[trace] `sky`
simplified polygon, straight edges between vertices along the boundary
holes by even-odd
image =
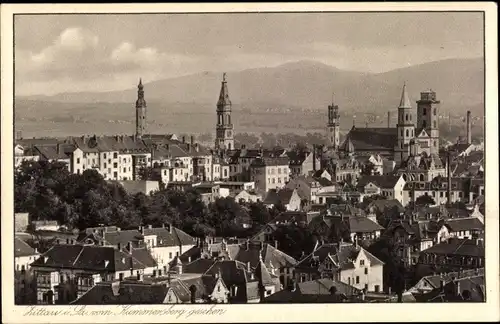
[[[274,66],[300,60],[315,60],[341,69],[377,73],[433,61],[452,58],[472,58],[483,57],[483,17],[481,13],[407,13],[259,13],[237,14],[174,14],[94,15],[25,15],[15,17],[15,78],[16,95],[54,94],[63,92],[108,91],[132,88],[140,77],[146,82],[206,71],[235,71],[258,67]]]

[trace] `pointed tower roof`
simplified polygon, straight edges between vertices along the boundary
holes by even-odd
[[[353,153],[355,150],[354,146],[350,138],[348,137],[345,141],[343,147],[343,151],[349,153]]]
[[[406,81],[403,86],[401,98],[399,106],[399,108],[411,108],[411,103],[408,96],[406,88]]]
[[[223,73],[223,78],[222,82],[221,87],[219,98],[217,104],[217,106],[224,106],[231,105],[231,100],[230,102],[228,91],[226,77],[226,73]]]

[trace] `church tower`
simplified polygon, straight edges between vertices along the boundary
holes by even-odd
[[[397,129],[397,142],[394,151],[394,160],[397,162],[404,160],[408,157],[409,153],[409,148],[410,140],[415,137],[415,132],[414,125],[412,119],[412,112],[411,103],[408,96],[406,87],[406,83],[404,83],[400,103],[398,109],[398,119],[396,127]]]
[[[429,141],[430,154],[439,154],[439,125],[438,116],[439,118],[438,110],[440,102],[436,97],[436,93],[431,90],[421,92],[420,96],[420,100],[417,101],[417,106],[418,122],[417,126],[420,133],[423,128],[429,136],[430,140]]]
[[[140,138],[144,135],[146,127],[146,102],[144,98],[144,88],[142,84],[142,79],[140,79],[138,86],[138,97],[136,101],[136,138]]]
[[[339,119],[338,106],[334,104],[332,97],[332,104],[328,106],[328,118],[327,129],[328,147],[336,151],[338,150],[339,146]]]
[[[219,97],[217,104],[217,118],[216,131],[215,150],[229,150],[234,149],[234,142],[233,125],[231,122],[231,112],[232,104],[229,98],[228,90],[227,88],[226,73],[224,73]]]

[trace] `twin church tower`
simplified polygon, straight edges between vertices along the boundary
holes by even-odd
[[[353,126],[347,135],[343,145],[340,145],[339,138],[340,125],[339,120],[339,107],[333,103],[328,106],[327,139],[329,149],[334,151],[343,150],[355,151],[362,154],[378,154],[386,156],[393,156],[394,161],[399,162],[405,160],[410,156],[425,153],[429,155],[439,155],[439,115],[438,111],[440,102],[436,97],[436,93],[432,90],[420,92],[420,100],[416,101],[417,105],[417,117],[415,126],[414,119],[414,112],[407,91],[406,82],[403,86],[400,102],[398,108],[398,118],[396,127],[391,129],[389,119],[387,127],[359,128]]]
[[[412,106],[407,91],[406,83],[404,84],[398,109],[398,120],[395,128],[388,127],[360,128],[353,126],[344,140],[344,144],[340,145],[340,124],[339,107],[333,102],[328,106],[327,137],[328,149],[335,151],[344,150],[355,151],[359,153],[378,154],[388,156],[392,155],[396,162],[402,161],[413,155],[419,155],[424,152],[431,156],[439,153],[439,119],[438,109],[440,101],[436,97],[436,93],[432,90],[420,92],[420,100],[416,101],[417,105],[417,117],[415,126]],[[234,150],[234,127],[231,120],[232,105],[229,95],[227,84],[226,72],[223,76],[216,110],[217,116],[215,146],[216,151]],[[138,86],[138,94],[136,102],[136,137],[140,138],[146,133],[146,102],[144,96],[144,87],[140,79]]]
[[[234,149],[234,135],[233,126],[231,119],[232,104],[229,95],[227,86],[226,73],[224,73],[219,97],[217,104],[217,114],[216,135],[215,146],[216,150],[230,150]],[[135,134],[137,138],[141,138],[146,132],[146,111],[147,105],[144,96],[144,87],[142,83],[142,79],[140,79],[138,86],[138,93],[135,107],[136,109],[136,130]]]

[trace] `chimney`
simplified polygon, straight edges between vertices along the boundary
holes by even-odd
[[[192,146],[194,143],[194,137],[192,134],[190,137],[190,142]]]
[[[121,243],[117,243],[117,249],[120,250],[121,250],[122,246],[121,247]]]
[[[189,256],[188,259],[188,263],[191,263],[191,256]]]
[[[444,291],[444,287],[446,283],[444,279],[441,279],[440,282],[440,287],[442,293]]]
[[[57,153],[58,155],[61,154],[61,145],[59,142],[57,145]]]
[[[144,235],[144,227],[143,226],[139,226],[139,230],[142,235]]]
[[[127,244],[127,249],[130,255],[131,253],[132,255],[132,243],[130,240]]]
[[[137,274],[137,281],[143,281],[143,274],[139,272]]]
[[[186,137],[184,136],[182,136],[182,143],[186,143]]]
[[[389,110],[387,113],[387,127],[390,128],[390,123],[391,113]]]
[[[275,240],[274,242],[274,246],[277,250],[278,248],[278,240]]]
[[[190,152],[191,150],[191,144],[188,143],[187,146],[187,151]]]
[[[251,265],[249,260],[247,263],[247,271],[250,272],[251,272]]]
[[[447,156],[447,186],[448,184],[447,191],[447,196],[448,194],[447,201],[447,206],[449,207],[451,204],[451,177],[450,154],[448,151]]]
[[[177,260],[180,262],[177,264],[177,272],[178,274],[182,274],[183,272],[183,266],[181,262],[179,261],[181,260]]]
[[[455,292],[456,296],[462,295],[461,294],[461,289],[460,280],[457,280],[455,283]]]
[[[467,111],[467,116],[466,120],[467,124],[467,143],[469,146],[472,142],[472,138],[471,140],[472,135],[471,130],[471,111]]]
[[[248,239],[245,244],[245,250],[249,251],[247,250],[249,250],[249,246],[250,244]]]
[[[168,224],[168,229],[170,234],[174,233],[173,232],[173,225],[172,224]]]
[[[317,171],[316,154],[316,146],[317,145],[313,144],[313,170],[314,172]]]

